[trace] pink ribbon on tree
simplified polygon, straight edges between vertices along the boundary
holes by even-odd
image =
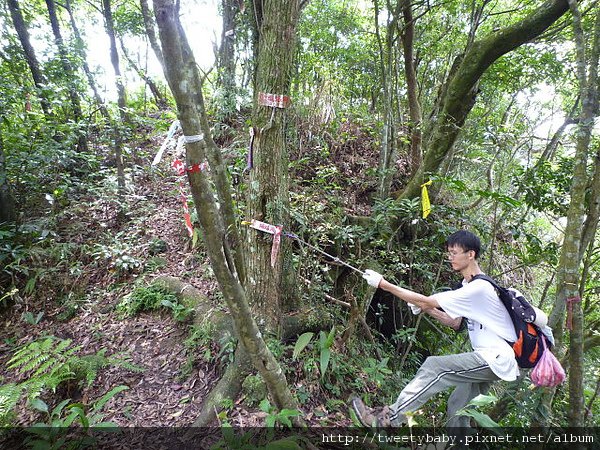
[[[566,325],[569,330],[573,329],[572,319],[573,321],[573,307],[574,303],[576,303],[581,302],[581,298],[578,296],[573,297],[567,298],[566,302],[567,310],[567,323]]]
[[[271,252],[271,265],[274,269],[276,263],[279,251],[283,226],[277,226],[273,225],[253,219],[252,218],[251,222],[243,222],[251,227],[258,230],[264,232],[274,235],[272,247]]]

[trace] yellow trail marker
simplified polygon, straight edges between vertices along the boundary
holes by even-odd
[[[427,187],[433,183],[430,179],[429,181],[421,185],[422,202],[423,218],[423,219],[427,218],[431,211],[431,206]]]

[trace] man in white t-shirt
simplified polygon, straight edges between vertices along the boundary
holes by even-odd
[[[428,357],[412,379],[402,391],[394,404],[381,408],[368,408],[357,396],[351,400],[352,406],[360,421],[366,426],[400,426],[406,422],[405,414],[416,410],[435,394],[454,386],[454,390],[448,400],[448,427],[468,427],[470,419],[465,416],[455,416],[456,412],[478,395],[486,392],[492,382],[500,379],[511,381],[519,377],[519,370],[512,347],[506,341],[516,341],[514,328],[509,316],[492,285],[483,279],[471,280],[474,276],[482,273],[478,263],[481,246],[479,238],[469,231],[461,230],[451,235],[447,240],[448,257],[453,269],[463,275],[463,288],[427,296],[390,284],[380,274],[368,269],[363,276],[370,285],[384,290],[407,302],[415,315],[423,311],[448,326],[458,330],[462,320],[466,318],[469,337],[474,351],[465,353]]]

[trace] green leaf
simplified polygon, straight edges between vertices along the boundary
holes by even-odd
[[[329,364],[331,352],[330,352],[329,348],[322,348],[320,356],[320,361],[321,379],[323,379],[327,370]]]
[[[116,395],[121,392],[129,389],[129,387],[124,385],[120,385],[112,389],[95,402],[94,401],[93,410],[96,412],[101,411],[107,402],[111,399]]]
[[[496,397],[492,395],[487,395],[481,394],[473,398],[469,403],[469,405],[477,406],[480,407],[489,405],[494,403],[497,401],[497,397]]]
[[[108,421],[110,422],[101,422],[94,424],[94,427],[97,428],[104,428],[108,429],[117,428],[120,426],[117,423]]]
[[[464,409],[457,412],[457,414],[463,415],[468,417],[472,417],[480,426],[488,428],[500,428],[500,425],[494,421],[486,414],[482,413],[478,411],[468,409]]]
[[[264,399],[260,402],[259,406],[260,410],[269,414],[272,408],[268,399]]]
[[[275,423],[277,419],[277,416],[273,415],[270,415],[266,417],[265,422],[266,426],[269,427],[274,427]]]
[[[315,333],[310,332],[307,332],[307,333],[302,334],[298,339],[295,345],[293,353],[293,359],[297,359],[298,356],[310,342]]]
[[[30,405],[35,409],[42,412],[48,413],[49,411],[48,405],[42,400],[38,398],[34,398],[36,399],[31,400]]]
[[[327,335],[326,344],[327,348],[330,348],[333,344],[335,336],[335,325],[331,330],[328,336]]]

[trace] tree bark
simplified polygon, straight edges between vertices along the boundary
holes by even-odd
[[[0,224],[4,222],[11,222],[15,221],[17,216],[15,202],[8,179],[6,170],[5,159],[4,146],[1,129],[0,130]]]
[[[508,26],[474,42],[461,58],[457,62],[456,70],[451,71],[446,83],[447,87],[443,93],[440,110],[424,149],[424,156],[422,164],[406,186],[400,198],[413,198],[419,195],[420,187],[428,173],[435,173],[451,150],[464,123],[475,102],[478,91],[478,82],[487,69],[500,57],[537,37],[542,33],[568,10],[567,0],[550,0],[541,5],[535,12],[515,24]]]
[[[234,111],[236,104],[236,70],[235,47],[236,18],[239,11],[239,0],[222,0],[222,25],[221,42],[218,54],[218,77],[219,84],[223,92],[223,104],[221,108],[226,115]]]
[[[250,310],[243,287],[237,275],[226,236],[225,221],[217,204],[207,174],[203,171],[188,171],[188,177],[202,230],[205,247],[218,283],[235,325],[237,335],[255,367],[264,379],[275,404],[279,408],[296,408],[297,404],[289,389],[282,370],[265,343]],[[197,67],[187,45],[174,0],[154,0],[154,7],[165,63],[165,75],[177,104],[178,116],[185,136],[200,135],[202,128],[201,120],[198,116],[199,107],[195,103],[196,97],[192,91],[195,87],[194,79],[197,75]],[[205,148],[200,140],[186,143],[186,162],[188,166],[203,163],[206,156]]]
[[[250,172],[247,195],[247,217],[272,224],[286,226],[289,222],[289,191],[288,168],[289,159],[285,136],[286,132],[286,109],[260,105],[258,101],[259,93],[289,95],[294,66],[294,56],[296,49],[296,29],[299,13],[297,0],[267,0],[262,3],[262,19],[259,31],[258,56],[256,69],[253,119],[254,140],[253,147],[253,167]],[[271,268],[271,256],[273,236],[250,231],[247,241],[247,259],[248,281],[246,285],[248,297],[257,315],[261,317],[268,329],[277,330],[282,312],[287,308],[284,292],[296,292],[291,283],[285,282],[291,271],[291,266],[284,274],[284,262],[287,244],[286,240],[282,238],[280,254]],[[288,301],[293,302],[293,297]]]
[[[152,14],[148,5],[147,0],[140,0],[141,9],[145,30],[152,49],[157,59],[163,68],[164,70],[164,60],[161,47],[156,36],[155,29],[155,25]]]
[[[27,26],[22,15],[18,0],[7,0],[8,5],[14,26],[18,36],[25,55],[26,60],[36,87],[39,100],[45,116],[50,118],[51,112],[50,104],[44,92],[46,80],[41,70],[31,42]]]
[[[586,191],[588,183],[586,168],[589,148],[595,113],[595,99],[597,91],[598,52],[600,41],[600,10],[598,10],[591,58],[586,58],[585,37],[581,22],[581,15],[576,0],[568,0],[573,17],[573,27],[577,58],[577,76],[581,93],[582,103],[576,139],[576,165],[571,190],[571,201],[568,212],[563,248],[559,265],[557,293],[563,294],[557,298],[560,305],[566,304],[566,299],[583,295],[571,283],[579,283],[580,266],[583,253],[580,248],[582,239],[582,224],[584,220]],[[584,425],[584,413],[585,409],[583,383],[584,371],[583,362],[584,328],[581,301],[570,303],[572,322],[569,343],[569,405],[568,418],[570,427],[580,427]],[[589,67],[589,75],[586,71],[586,63]],[[557,336],[562,342],[562,333]],[[552,314],[551,319],[555,319],[556,315]]]
[[[125,111],[126,105],[126,94],[121,75],[118,52],[116,42],[116,38],[110,0],[102,0],[105,23],[105,29],[110,41],[110,57],[115,75],[115,84],[117,89],[119,114],[121,120],[123,124],[129,124],[129,119]],[[125,188],[125,180],[123,156],[122,157],[123,139],[120,124],[116,123],[113,126],[114,145],[119,195],[123,195]]]
[[[422,153],[421,144],[422,140],[421,131],[422,116],[421,107],[418,98],[418,87],[416,74],[415,59],[413,51],[414,31],[414,19],[412,13],[412,5],[408,1],[403,9],[404,27],[404,31],[401,36],[404,50],[404,64],[407,87],[407,92],[410,122],[408,127],[410,138],[410,152],[411,174],[415,174],[422,161]]]
[[[71,64],[67,50],[63,40],[59,22],[56,10],[56,5],[54,0],[45,0],[47,7],[52,30],[60,58],[62,67],[67,81],[69,97],[73,111],[73,117],[78,126],[83,125],[83,114],[81,104],[81,100],[77,91],[77,87],[76,82],[77,76]],[[81,152],[88,152],[88,148],[86,134],[77,129],[78,141],[78,150]]]

